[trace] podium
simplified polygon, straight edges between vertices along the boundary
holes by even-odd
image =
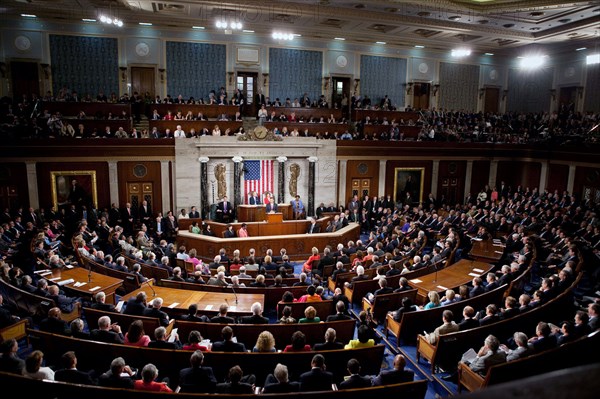
[[[237,211],[238,221],[241,222],[257,222],[265,220],[265,205],[238,205]]]
[[[266,216],[266,221],[269,223],[279,223],[283,222],[283,214],[280,212],[276,212],[274,213],[267,213]]]

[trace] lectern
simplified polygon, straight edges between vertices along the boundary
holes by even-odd
[[[276,212],[274,213],[267,213],[266,216],[266,221],[269,223],[279,223],[283,222],[283,214],[280,212]]]

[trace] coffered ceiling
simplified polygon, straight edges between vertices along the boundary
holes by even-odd
[[[9,17],[19,18],[22,13],[36,14],[40,19],[78,23],[84,18],[98,18],[101,13],[121,18],[127,27],[143,22],[153,23],[152,29],[190,29],[194,26],[203,26],[207,32],[216,31],[215,22],[218,18],[241,22],[244,29],[253,31],[244,34],[269,35],[275,30],[298,34],[307,39],[329,40],[335,38],[343,38],[350,43],[368,44],[383,40],[388,45],[406,48],[421,45],[434,50],[442,50],[463,45],[481,51],[501,52],[534,43],[549,44],[567,49],[584,45],[598,46],[600,39],[600,1],[577,1],[566,3],[555,0],[423,0],[419,1],[383,0],[356,1],[338,0],[205,1],[183,0],[178,1],[128,0],[4,0],[0,6],[0,12]]]

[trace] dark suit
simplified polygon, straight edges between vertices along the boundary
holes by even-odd
[[[231,341],[218,341],[213,343],[211,350],[214,352],[248,352],[243,343],[238,343]]]
[[[261,203],[260,198],[256,196],[253,196],[249,198],[249,204],[252,205],[260,205]]]
[[[216,393],[243,394],[253,394],[252,385],[245,383],[239,383],[235,384],[229,383],[219,383],[216,387]]]
[[[414,371],[406,369],[400,370],[393,369],[395,370],[387,370],[381,371],[379,375],[373,379],[372,384],[374,386],[388,385],[413,381],[414,379]]]
[[[462,331],[474,328],[481,326],[480,325],[479,321],[475,319],[469,318],[470,319],[465,319],[459,323],[459,331]]]
[[[95,385],[95,384],[89,373],[74,369],[62,369],[55,372],[55,380],[60,381],[78,384]]]
[[[222,316],[218,315],[213,317],[209,320],[213,323],[228,324],[234,324],[235,322],[234,318],[226,316]]]
[[[143,315],[144,311],[147,307],[145,303],[137,301],[135,297],[133,297],[128,300],[122,312],[123,314],[134,315],[139,315],[139,316]]]
[[[142,315],[145,316],[158,318],[161,325],[166,327],[169,323],[168,315],[164,312],[158,309],[154,308],[145,308]]]
[[[326,316],[328,317],[326,319],[327,322],[334,321],[339,321],[348,320],[352,319],[352,317],[348,315],[341,313],[336,313],[338,314]]]
[[[217,204],[217,211],[218,217],[222,221],[226,222],[227,221],[231,221],[234,217],[233,207],[229,201],[225,202],[226,201],[222,201]]]
[[[320,368],[313,368],[309,371],[304,373],[300,376],[300,392],[321,391],[331,391],[332,389],[333,377],[332,373],[325,371]]]
[[[273,202],[269,202],[271,203],[266,204],[266,210],[264,210],[268,213],[272,211],[275,212],[279,211],[278,210],[278,206],[277,203]]]
[[[344,343],[340,342],[335,341],[337,342],[332,342],[318,343],[314,345],[313,349],[315,352],[327,350],[331,350],[342,349],[344,348]],[[329,321],[331,320],[326,320]]]
[[[143,207],[145,206],[141,205],[139,209],[139,219],[142,223],[146,224],[147,227],[149,227],[151,221],[153,220],[152,213],[150,206]]]
[[[90,332],[90,339],[97,341],[109,343],[124,344],[124,337],[122,333],[116,333],[115,331],[111,331],[95,329]]]
[[[371,386],[371,380],[369,377],[361,376],[357,374],[353,374],[347,379],[343,381],[339,384],[339,389],[344,389],[363,388]]]
[[[320,226],[316,223],[314,224],[310,224],[307,228],[307,229],[306,233],[309,234],[319,233],[320,231]]]
[[[179,384],[181,388],[181,392],[188,393],[210,393],[214,392],[217,382],[211,367],[192,367],[188,368],[185,368],[180,371],[179,380]]]
[[[258,315],[254,315],[250,316],[244,316],[240,318],[240,324],[269,324],[269,322],[268,318]]]
[[[300,383],[292,381],[293,382],[281,383],[279,382],[271,384],[265,385],[263,393],[281,393],[298,392],[300,388]]]
[[[195,219],[200,218],[200,215],[198,211],[193,211],[188,214],[188,215],[190,219]]]

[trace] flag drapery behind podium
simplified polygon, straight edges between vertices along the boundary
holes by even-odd
[[[274,177],[273,173],[274,164],[274,160],[244,160],[244,197],[248,202],[249,192],[256,191],[260,199],[264,192],[273,192],[273,183]]]

